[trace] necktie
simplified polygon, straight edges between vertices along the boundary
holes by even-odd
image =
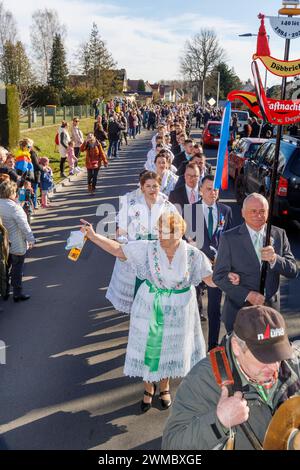
[[[196,198],[195,191],[193,190],[191,191],[190,200],[190,204],[192,204],[196,202]]]
[[[260,262],[261,262],[261,235],[260,233],[256,233],[254,237],[254,242],[253,242],[256,253]]]
[[[213,233],[213,227],[214,223],[213,218],[213,209],[212,207],[208,207],[209,211],[208,218],[208,234],[210,239],[212,239]]]

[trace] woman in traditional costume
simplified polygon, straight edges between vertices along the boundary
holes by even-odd
[[[161,184],[160,191],[167,196],[173,191],[177,183],[179,177],[174,174],[170,169],[170,161],[168,156],[166,152],[162,151],[155,157],[156,172],[161,179]]]
[[[158,231],[157,222],[162,212],[172,212],[176,211],[175,206],[170,203],[163,194],[160,194],[160,180],[157,174],[153,172],[144,172],[140,179],[140,189],[124,196],[121,200],[121,206],[117,221],[118,228],[117,233],[117,240],[123,243],[138,240],[149,240],[158,238]],[[136,270],[134,265],[128,261],[121,261],[117,258],[114,268],[111,280],[105,297],[110,301],[116,310],[126,313],[130,313],[135,293],[142,281],[136,279]]]
[[[171,402],[169,378],[183,377],[207,354],[201,327],[195,288],[202,280],[213,288],[211,263],[202,252],[182,239],[187,225],[177,212],[161,214],[158,221],[159,239],[134,241],[124,245],[95,233],[91,225],[82,220],[85,225],[81,229],[92,242],[111,254],[135,267],[138,276],[145,281],[139,289],[132,305],[129,333],[124,372],[127,376],[143,378],[145,390],[141,406],[143,412],[149,411],[156,388],[155,383],[159,383],[159,396],[162,408],[170,408]],[[144,191],[146,182],[152,186],[153,196],[156,178],[143,183]]]

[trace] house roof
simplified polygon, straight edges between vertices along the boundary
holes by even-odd
[[[151,97],[153,96],[153,92],[139,91],[134,91],[130,90],[123,93],[126,95],[127,93],[128,95],[137,94],[140,96],[147,96]]]
[[[149,82],[149,85],[152,89],[154,91],[159,91],[159,90],[161,86],[160,84],[150,84]]]
[[[136,92],[138,91],[138,88],[139,80],[129,80],[127,81],[128,89],[129,91]]]

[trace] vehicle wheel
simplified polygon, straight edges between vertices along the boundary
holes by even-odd
[[[235,194],[237,202],[241,206],[245,198],[245,189],[244,174],[243,176],[242,174],[238,176],[235,181]]]

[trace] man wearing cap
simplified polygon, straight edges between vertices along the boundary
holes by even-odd
[[[224,449],[233,430],[236,450],[253,450],[252,446],[239,425],[248,421],[259,441],[263,442],[266,431],[274,413],[281,404],[291,396],[300,395],[300,354],[298,349],[289,343],[284,320],[280,313],[270,307],[264,306],[249,306],[240,310],[237,315],[233,333],[222,340],[234,380],[234,395],[229,397],[227,387],[220,388],[216,381],[209,356],[198,363],[184,379],[178,389],[171,413],[164,430],[162,448],[170,450],[219,450]]]
[[[271,244],[265,248],[266,224],[268,217],[269,207],[267,199],[260,194],[253,193],[244,200],[242,213],[245,223],[222,234],[213,275],[214,282],[225,294],[225,300],[222,312],[222,319],[229,334],[232,330],[237,312],[247,303],[253,305],[268,305],[280,311],[280,275],[291,279],[297,277],[297,263],[291,251],[289,242],[286,233],[283,229],[273,226],[271,230]],[[266,284],[264,296],[260,292],[261,267],[264,260],[268,263],[266,279]],[[228,281],[229,272],[239,273],[240,277],[240,285],[234,286]]]

